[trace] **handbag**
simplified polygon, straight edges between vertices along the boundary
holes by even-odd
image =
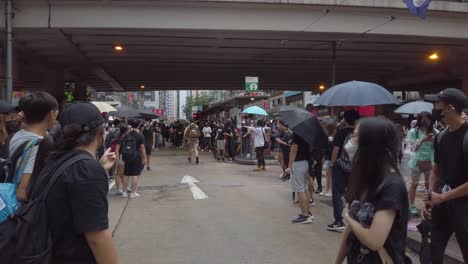
[[[420,171],[423,172],[431,171],[432,169],[432,161],[430,160],[426,160],[422,161],[419,161],[417,165],[418,165]]]

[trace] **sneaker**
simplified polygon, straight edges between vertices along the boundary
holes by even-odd
[[[324,195],[328,192],[325,191],[323,191],[319,193],[319,196],[326,196]]]
[[[266,171],[268,169],[264,166],[263,166],[260,168],[264,171]]]
[[[293,219],[292,222],[293,223],[305,224],[309,224],[312,223],[312,220],[310,216],[308,214],[307,216],[303,215],[301,215],[301,214],[296,217],[298,218]]]
[[[315,194],[319,194],[322,193],[322,189],[320,188],[316,190],[315,193]]]
[[[263,169],[259,166],[258,166],[253,170],[256,171],[260,171]]]
[[[127,192],[132,192],[132,191],[131,187],[127,187]]]
[[[283,179],[285,175],[284,172],[280,174],[280,178]]]
[[[188,158],[189,163],[191,163],[191,158]]]
[[[140,194],[136,192],[132,192],[130,195],[131,200],[132,199],[137,198],[141,196]]]
[[[315,206],[316,204],[314,199],[311,199],[309,203],[310,206]]]
[[[127,192],[123,192],[122,194],[122,198],[127,198],[128,197],[128,193]]]
[[[151,168],[149,167],[147,167],[147,171],[151,171]]]
[[[411,206],[410,211],[411,215],[416,216],[420,215],[419,214],[419,210],[415,207],[417,206]]]
[[[225,162],[225,160],[226,159],[222,158],[222,161]]]
[[[314,220],[314,217],[311,212],[308,212],[308,215],[311,220]]]
[[[341,231],[345,229],[345,226],[343,222],[334,221],[333,223],[327,226],[327,230],[332,231]]]
[[[328,197],[332,197],[332,193],[330,192],[328,192],[323,196]]]
[[[121,189],[116,189],[112,191],[108,194],[113,195],[122,195],[122,193],[123,193]]]
[[[196,157],[196,164],[199,164],[199,157]]]

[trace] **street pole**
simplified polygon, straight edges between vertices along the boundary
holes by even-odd
[[[6,68],[7,66],[6,87],[5,98],[7,102],[12,102],[13,77],[13,41],[12,30],[13,8],[13,0],[7,0],[6,5],[7,5],[6,12],[6,23],[7,42],[6,44],[7,48],[6,52],[7,62]]]
[[[336,83],[336,53],[337,43],[335,40],[332,45],[332,71],[331,86],[334,86]]]

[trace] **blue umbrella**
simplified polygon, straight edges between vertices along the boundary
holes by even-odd
[[[418,114],[422,112],[427,112],[431,113],[433,109],[433,104],[431,103],[420,101],[414,101],[416,102],[411,102],[403,105],[398,108],[394,111],[395,113],[404,114]]]
[[[253,106],[245,109],[242,113],[247,114],[253,114],[258,115],[267,116],[268,114],[265,110],[257,106]]]
[[[314,104],[326,106],[367,106],[374,105],[397,104],[397,100],[394,95],[380,85],[372,83],[359,81],[352,81],[333,86],[325,92],[316,100]]]

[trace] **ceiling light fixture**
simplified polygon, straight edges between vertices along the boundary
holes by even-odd
[[[319,88],[320,90],[324,90],[325,88],[325,86],[324,85],[320,85]]]
[[[141,90],[142,89],[145,89],[145,85],[140,85]]]
[[[123,47],[120,45],[115,45],[114,48],[114,50],[119,52],[123,51]]]
[[[430,55],[429,58],[431,60],[438,60],[439,58],[439,57],[438,53],[434,53]]]

